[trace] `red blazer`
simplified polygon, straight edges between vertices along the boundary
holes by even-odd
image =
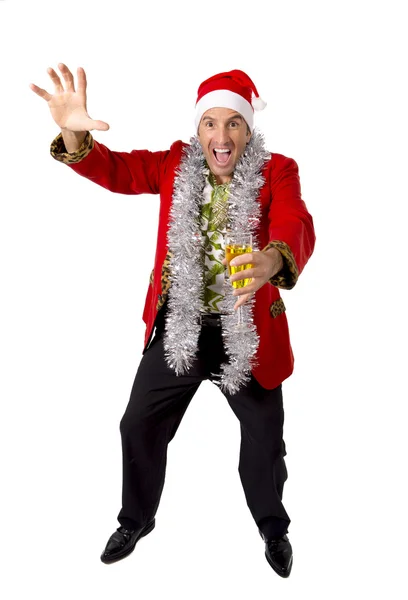
[[[262,171],[265,181],[259,197],[262,212],[259,234],[260,248],[276,247],[281,253],[284,261],[283,269],[256,292],[254,308],[254,321],[261,340],[256,358],[258,363],[251,372],[263,388],[273,389],[292,374],[294,366],[294,358],[291,346],[285,308],[279,289],[292,289],[314,250],[315,238],[313,220],[302,198],[296,161],[274,152]],[[144,353],[149,345],[158,311],[164,303],[170,287],[168,261],[167,234],[174,179],[182,157],[182,148],[188,145],[178,140],[166,151],[134,150],[130,152],[113,151],[96,141],[88,131],[84,141],[77,152],[68,155],[60,133],[51,143],[51,156],[66,164],[77,173],[113,192],[124,194],[160,194],[160,210],[155,261],[147,291],[143,314],[146,327]]]

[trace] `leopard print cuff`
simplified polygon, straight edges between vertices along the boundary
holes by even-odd
[[[54,159],[67,164],[79,163],[82,160],[90,153],[94,146],[94,138],[88,130],[83,142],[77,151],[70,153],[67,152],[61,133],[52,141],[50,148],[50,154]]]
[[[279,288],[288,290],[292,289],[295,285],[299,276],[299,273],[294,256],[289,246],[285,242],[276,240],[267,244],[261,251],[265,251],[271,248],[276,248],[281,253],[284,264],[283,268],[269,280],[271,284]]]

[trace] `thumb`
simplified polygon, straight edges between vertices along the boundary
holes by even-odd
[[[90,129],[98,130],[102,131],[106,131],[110,129],[110,127],[107,123],[100,120],[92,120],[91,118],[90,123]]]

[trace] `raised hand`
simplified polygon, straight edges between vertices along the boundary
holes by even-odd
[[[109,125],[105,122],[98,120],[94,120],[89,117],[86,106],[86,88],[87,84],[86,75],[84,69],[80,67],[77,68],[77,75],[78,81],[77,90],[75,90],[73,75],[66,65],[62,63],[57,63],[64,79],[66,89],[64,89],[59,76],[53,68],[48,68],[47,71],[55,87],[55,93],[52,95],[45,90],[31,83],[29,88],[47,102],[54,120],[56,124],[60,127],[62,131],[83,132],[94,130],[105,131],[109,129]]]

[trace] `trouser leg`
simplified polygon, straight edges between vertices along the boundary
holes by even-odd
[[[278,537],[286,533],[290,520],[282,502],[283,488],[288,475],[284,459],[286,451],[283,435],[284,414],[281,384],[273,390],[264,389],[251,375],[251,381],[235,395],[225,394],[230,405],[240,422],[241,432],[241,440],[239,464],[239,472],[246,499],[248,506],[259,529],[267,538]]]
[[[165,361],[162,334],[162,330],[156,335],[141,361],[133,385],[129,402],[120,423],[122,443],[123,476],[122,507],[118,516],[119,523],[128,528],[143,526],[153,518],[156,513],[164,485],[168,444],[174,436],[189,404],[204,377],[201,367],[200,361],[195,361],[188,375],[177,376],[167,365]]]
[[[165,363],[162,333],[157,334],[142,359],[133,385],[130,399],[120,424],[122,440],[123,474],[122,508],[117,520],[126,527],[143,526],[156,514],[164,483],[168,444],[174,436],[188,405],[202,381],[217,373],[220,365],[226,358],[223,347],[220,329],[204,328],[201,332],[197,357],[187,375],[177,376]],[[282,504],[283,487],[287,474],[284,458],[286,452],[283,437],[283,423],[284,417],[281,385],[273,390],[265,390],[252,376],[251,381],[236,394],[224,394],[241,424],[241,443],[239,463],[239,471],[248,506],[260,530],[267,538],[278,537],[286,533],[290,520]]]

